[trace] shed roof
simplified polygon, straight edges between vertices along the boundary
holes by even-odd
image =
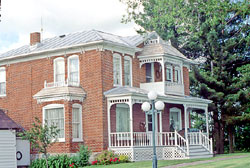
[[[3,110],[0,110],[0,129],[16,129],[18,130],[23,129],[21,126],[16,123],[6,114],[5,113]]]

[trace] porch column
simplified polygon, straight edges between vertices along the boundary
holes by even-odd
[[[206,129],[207,135],[209,138],[209,129],[208,116],[208,107],[205,108],[206,120]]]
[[[130,126],[131,140],[131,146],[133,146],[133,105],[132,100],[131,98],[129,103],[130,113]]]
[[[107,109],[108,117],[107,116],[108,120],[108,139],[109,147],[111,147],[111,140],[110,135],[111,131],[110,120],[110,113],[111,105],[109,101],[110,100],[106,100],[108,101],[107,105]]]
[[[185,137],[187,140],[187,108],[186,104],[182,105],[184,106],[184,114],[185,128]]]

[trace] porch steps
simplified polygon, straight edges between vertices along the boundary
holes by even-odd
[[[201,158],[206,158],[213,157],[213,155],[206,149],[202,146],[200,145],[190,145],[189,148],[189,157],[190,159]]]

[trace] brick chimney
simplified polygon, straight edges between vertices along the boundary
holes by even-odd
[[[30,46],[35,45],[35,44],[40,43],[40,33],[38,32],[33,32],[35,33],[30,33]]]

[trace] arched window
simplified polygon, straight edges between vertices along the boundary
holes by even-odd
[[[65,140],[65,120],[64,109],[64,105],[62,104],[49,104],[51,105],[44,106],[43,109],[43,124],[46,121],[49,127],[53,125],[56,125],[59,130],[58,138],[59,142],[64,142]]]
[[[61,82],[65,81],[65,66],[64,59],[63,57],[59,57],[59,58],[54,59],[54,82]]]
[[[83,140],[82,135],[82,106],[79,104],[73,104],[72,107],[72,137],[74,142],[78,141],[78,142]]]
[[[124,59],[124,78],[125,86],[132,86],[132,61],[131,57],[127,56],[125,56]]]
[[[68,60],[68,81],[74,84],[78,84],[80,82],[79,63],[79,56],[77,55],[73,55],[69,57]]]
[[[5,67],[1,67],[0,70],[0,96],[5,96],[6,94],[6,72]]]
[[[122,76],[121,61],[121,56],[118,54],[113,54],[113,83],[115,86],[120,85],[122,85]]]

